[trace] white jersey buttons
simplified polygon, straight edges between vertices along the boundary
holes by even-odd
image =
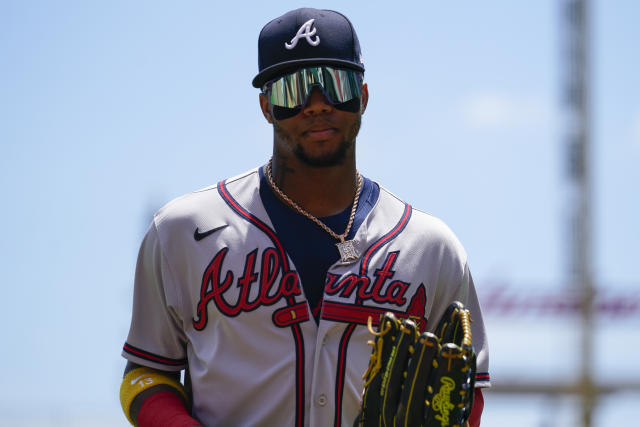
[[[325,406],[327,402],[327,399],[325,394],[321,394],[317,397],[316,401],[319,406]]]

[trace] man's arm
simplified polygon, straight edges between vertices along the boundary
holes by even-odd
[[[190,416],[184,398],[191,394],[176,387],[182,388],[180,381],[180,372],[171,372],[145,367],[129,361],[125,367],[123,383],[121,389],[121,397],[132,387],[136,387],[139,381],[145,381],[145,384],[149,384],[149,380],[168,379],[170,384],[159,384],[148,387],[134,397],[131,404],[128,415],[135,425],[141,427],[183,427],[202,426],[199,422]],[[143,369],[141,378],[137,376],[131,380],[126,375],[137,369]]]
[[[180,395],[174,388],[164,384],[161,384],[145,390],[136,396],[131,404],[130,415],[132,420],[138,425],[137,419],[138,417],[138,413],[143,402],[149,397],[160,392],[170,392],[175,394],[180,397]],[[178,382],[180,381],[180,372],[161,371],[156,369],[152,369],[160,375],[166,376]],[[144,366],[128,361],[124,371],[123,377],[134,369],[141,368]]]

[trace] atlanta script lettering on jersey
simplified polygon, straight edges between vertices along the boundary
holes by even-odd
[[[330,295],[340,294],[341,298],[349,298],[355,291],[358,298],[362,301],[371,300],[377,303],[389,303],[401,306],[405,304],[407,300],[404,296],[410,284],[398,280],[391,282],[384,291],[383,288],[387,281],[394,276],[395,271],[392,269],[397,259],[399,252],[391,252],[387,256],[382,268],[375,270],[374,274],[375,278],[371,286],[371,280],[368,276],[352,274],[344,277],[338,281],[339,276],[331,274],[327,274],[328,282],[325,287],[325,292]]]
[[[207,305],[212,301],[220,312],[230,317],[234,317],[244,312],[252,311],[262,306],[273,305],[281,299],[301,295],[300,280],[296,271],[292,270],[279,274],[282,267],[276,248],[266,248],[260,258],[260,268],[256,271],[258,259],[258,248],[246,255],[242,276],[237,279],[235,289],[240,288],[235,300],[231,300],[227,292],[234,283],[234,272],[222,268],[229,249],[224,247],[213,258],[205,270],[200,289],[200,297],[197,307],[197,317],[193,319],[193,325],[196,330],[204,330],[208,321]],[[381,268],[374,270],[374,280],[365,275],[349,274],[338,280],[340,276],[328,274],[325,289],[326,294],[348,298],[355,292],[358,299],[362,302],[369,300],[379,303],[393,304],[400,306],[406,303],[405,293],[411,284],[397,280],[387,283],[394,275],[393,267],[398,257],[398,252],[391,252],[387,256]],[[260,291],[252,298],[251,290],[255,283]]]

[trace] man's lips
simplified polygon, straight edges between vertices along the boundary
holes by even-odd
[[[325,139],[330,137],[336,133],[338,131],[334,128],[318,128],[316,129],[310,129],[304,132],[303,135],[310,137],[314,139]]]

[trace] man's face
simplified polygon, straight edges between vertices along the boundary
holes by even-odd
[[[366,84],[362,88],[360,111],[356,112],[343,111],[338,109],[326,99],[319,88],[314,88],[305,106],[301,108],[299,113],[289,118],[278,120],[273,117],[273,108],[263,94],[260,98],[261,107],[266,118],[274,127],[274,136],[275,150],[283,154],[288,153],[293,154],[300,162],[312,167],[328,167],[343,164],[348,155],[354,152],[355,141],[361,122],[361,116],[366,106],[368,99],[368,90]]]

